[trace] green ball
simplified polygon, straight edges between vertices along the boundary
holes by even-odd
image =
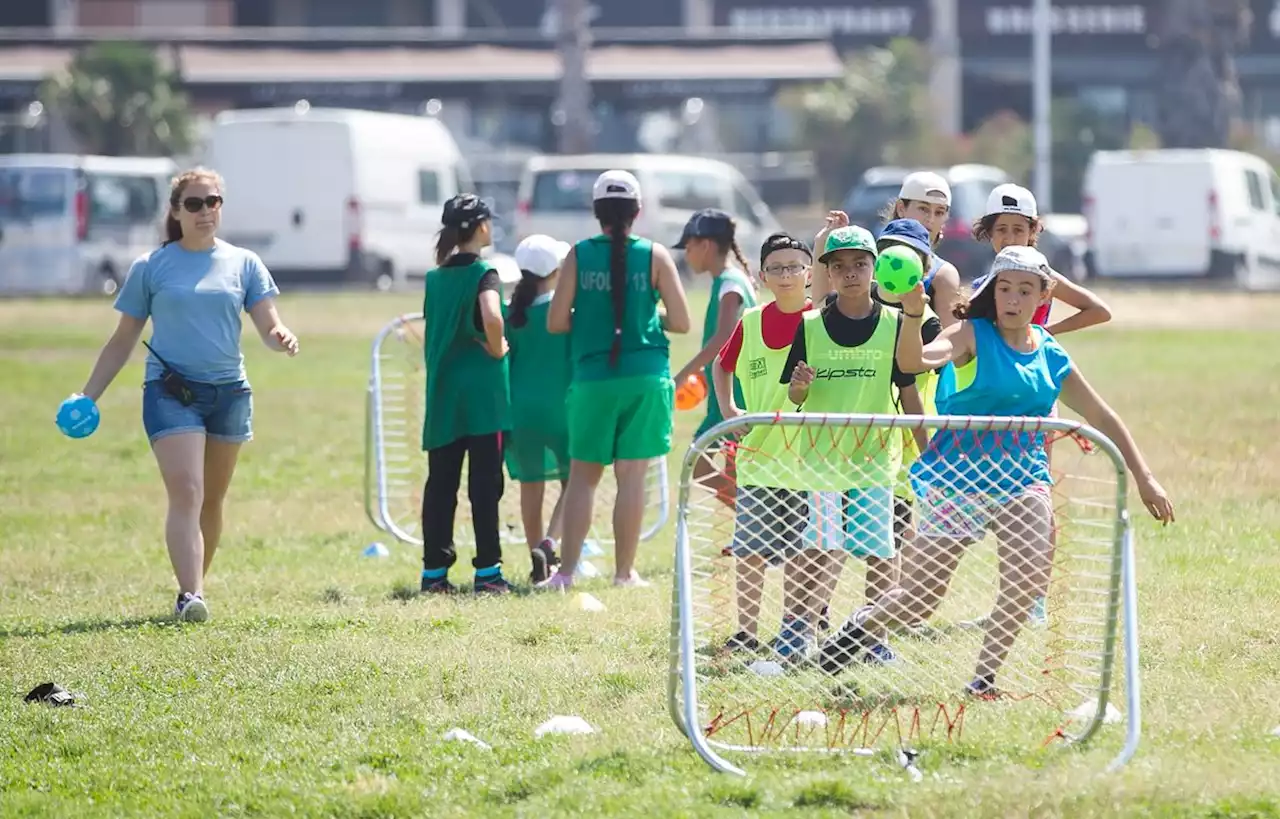
[[[918,253],[909,247],[898,245],[887,248],[878,255],[875,266],[875,277],[880,287],[892,294],[899,295],[909,292],[920,282],[924,274],[923,267]]]

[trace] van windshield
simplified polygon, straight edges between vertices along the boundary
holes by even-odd
[[[30,167],[17,168],[0,168],[0,221],[26,221],[34,218],[65,214],[68,205],[67,171],[63,169]]]
[[[592,188],[596,180],[607,168],[596,169],[574,169],[546,170],[535,173],[530,204],[530,209],[536,211],[575,211],[590,212],[592,208]]]

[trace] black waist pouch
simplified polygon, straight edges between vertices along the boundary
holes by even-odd
[[[179,373],[170,366],[147,342],[143,341],[144,345],[163,367],[160,380],[161,387],[184,406],[189,406],[196,402],[196,395],[189,382]]]

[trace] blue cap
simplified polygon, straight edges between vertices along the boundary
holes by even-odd
[[[886,224],[877,238],[878,245],[882,247],[889,242],[908,246],[928,256],[932,254],[932,247],[928,231],[922,223],[914,219],[895,219]]]
[[[673,247],[679,250],[685,249],[689,240],[696,238],[712,238],[732,241],[735,237],[735,224],[731,215],[719,209],[707,208],[694,213],[685,225],[681,238]]]

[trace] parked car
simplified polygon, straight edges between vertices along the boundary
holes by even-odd
[[[434,243],[444,202],[456,194],[473,188],[468,166],[448,128],[438,119],[402,114],[327,108],[225,111],[217,117],[210,134],[210,163],[224,176],[230,201],[223,217],[222,230],[227,240],[256,251],[279,281],[314,284],[359,283],[387,291],[421,277],[434,265]]]
[[[731,214],[738,222],[738,243],[750,260],[768,235],[781,229],[776,217],[738,170],[727,163],[707,158],[660,154],[537,156],[528,161],[518,195],[516,225],[517,241],[533,233],[544,233],[565,241],[577,241],[600,232],[592,213],[591,190],[598,175],[608,169],[628,170],[637,176],[645,200],[634,231],[669,247],[678,241],[685,223],[694,211],[705,208],[718,208]]]
[[[1081,282],[1088,278],[1088,273],[1085,263],[1088,228],[1087,221],[1082,214],[1043,214],[1042,219],[1043,230],[1038,242],[1038,247],[1048,259],[1052,268],[1073,281]]]
[[[156,247],[163,239],[163,220],[167,205],[169,183],[178,168],[171,159],[162,158],[111,157],[45,154],[0,155],[0,295],[114,294],[136,258]]]
[[[1209,149],[1184,150],[1097,151],[1092,155],[1084,178],[1085,212],[1090,227],[1089,250],[1095,274],[1101,278],[1222,278],[1248,288],[1280,288],[1280,177],[1264,158],[1238,151]]]
[[[952,190],[951,218],[943,230],[937,252],[957,267],[962,279],[973,279],[985,272],[994,256],[987,245],[975,242],[971,235],[973,222],[982,216],[990,192],[998,185],[1013,181],[1007,173],[997,167],[977,164],[962,164],[948,167],[931,169],[946,178]],[[851,222],[869,228],[877,235],[882,225],[881,213],[897,198],[902,182],[908,174],[921,169],[883,166],[869,169],[846,197],[842,209],[849,214]]]

